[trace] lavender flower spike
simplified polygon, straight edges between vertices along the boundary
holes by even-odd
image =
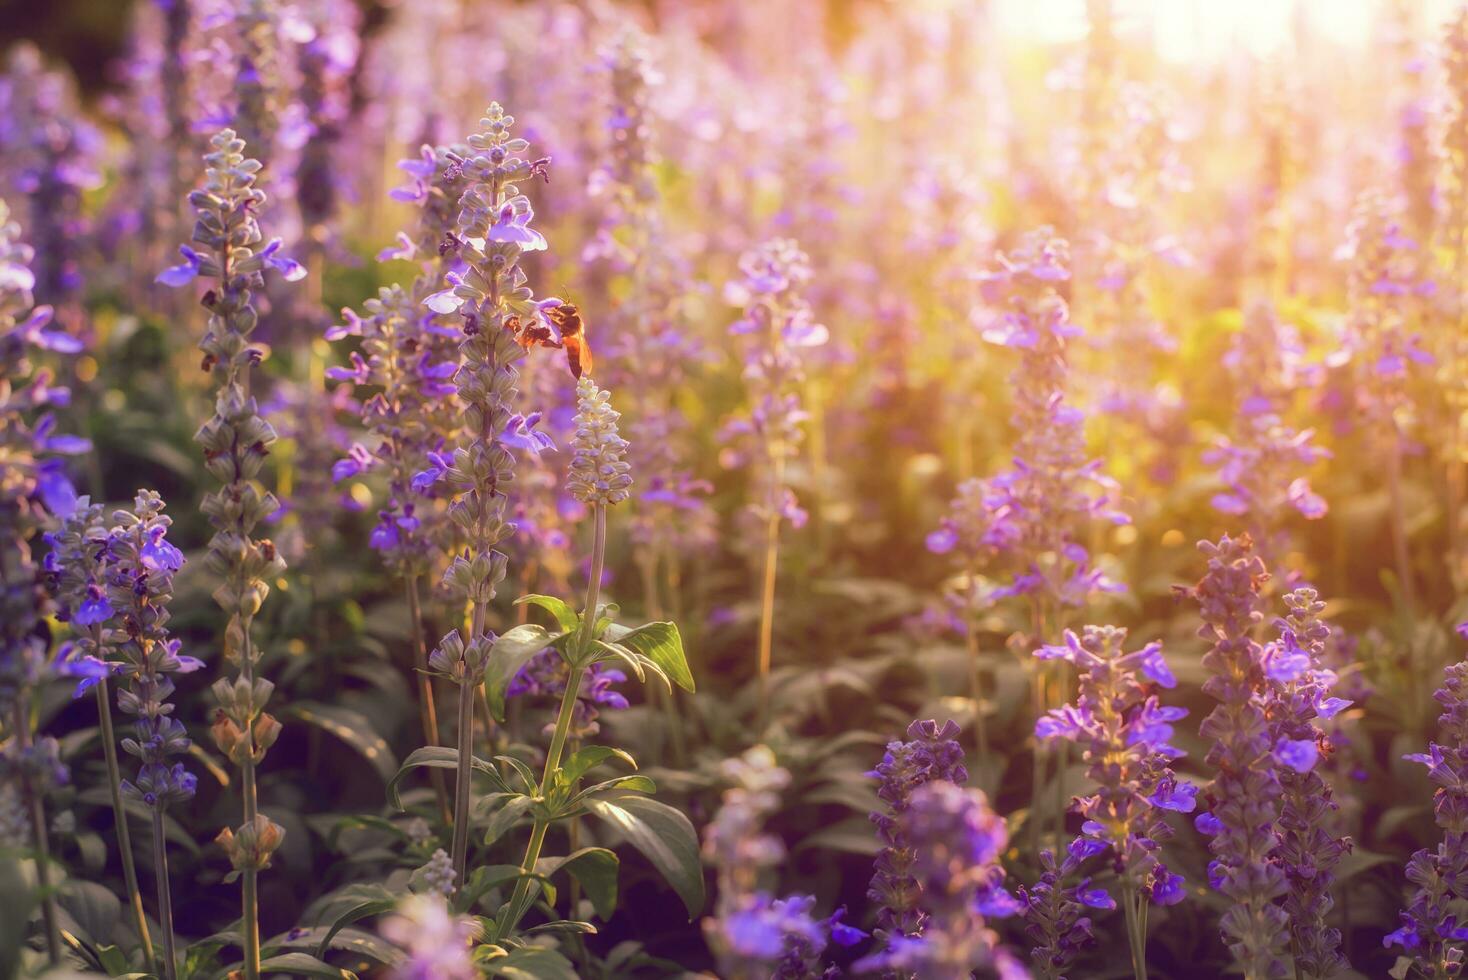
[[[1437,785],[1433,798],[1435,819],[1444,832],[1437,849],[1419,849],[1407,864],[1406,877],[1417,886],[1408,908],[1400,913],[1401,926],[1385,938],[1384,945],[1402,947],[1404,959],[1433,980],[1457,977],[1464,968],[1468,924],[1460,924],[1453,909],[1456,902],[1468,898],[1468,659],[1446,668],[1444,684],[1433,695],[1443,709],[1439,717],[1439,742],[1431,743],[1427,754],[1413,754],[1405,757],[1428,767],[1429,778]]]
[[[921,936],[895,938],[885,949],[854,964],[857,973],[892,972],[935,980],[963,980],[977,971],[1009,980],[1030,976],[1009,951],[999,946],[996,935],[986,926],[985,917],[1004,917],[1018,910],[1018,902],[1003,889],[1003,872],[997,860],[1009,842],[1004,820],[992,811],[982,791],[963,789],[949,782],[935,781],[918,788],[901,820],[901,828],[917,856],[912,869],[930,914]]]
[[[1126,653],[1124,628],[1088,626],[1080,636],[1067,630],[1062,645],[1044,647],[1035,654],[1039,659],[1068,661],[1076,666],[1079,683],[1077,702],[1052,710],[1036,723],[1037,739],[1072,741],[1080,747],[1095,793],[1075,799],[1073,807],[1084,818],[1083,836],[1072,845],[1065,861],[1053,868],[1041,908],[1044,922],[1057,921],[1054,890],[1086,857],[1110,853],[1120,879],[1136,976],[1145,976],[1146,904],[1170,905],[1182,900],[1182,880],[1158,860],[1157,850],[1173,833],[1164,817],[1168,811],[1186,813],[1195,809],[1196,786],[1178,779],[1170,764],[1183,753],[1170,744],[1174,723],[1187,715],[1185,709],[1161,705],[1155,691],[1177,684],[1156,642]],[[1042,930],[1045,967],[1060,967],[1075,945],[1065,935],[1073,927],[1061,920],[1066,930]],[[1112,909],[1116,905],[1100,889],[1088,889],[1083,882],[1073,887],[1076,904]]]
[[[1331,787],[1315,764],[1329,740],[1316,719],[1329,719],[1352,703],[1329,695],[1337,675],[1321,665],[1331,628],[1318,618],[1324,606],[1312,588],[1298,588],[1283,597],[1290,613],[1275,624],[1282,636],[1267,652],[1266,673],[1272,683],[1263,701],[1274,741],[1274,757],[1283,764],[1277,770],[1282,792],[1275,859],[1286,875],[1289,889],[1282,904],[1290,922],[1291,945],[1298,975],[1311,980],[1323,980],[1338,974],[1348,966],[1340,951],[1341,933],[1327,922],[1333,902],[1330,892],[1335,867],[1351,848],[1351,839],[1334,833],[1336,805]]]
[[[1234,540],[1225,535],[1217,544],[1203,542],[1198,546],[1208,558],[1208,572],[1190,594],[1200,603],[1203,624],[1198,634],[1214,644],[1202,661],[1211,675],[1202,689],[1219,703],[1199,728],[1203,738],[1214,743],[1205,761],[1219,773],[1207,791],[1213,810],[1197,818],[1197,826],[1214,835],[1210,845],[1216,859],[1209,866],[1210,883],[1233,902],[1220,921],[1223,937],[1248,980],[1273,980],[1287,975],[1283,952],[1287,941],[1287,919],[1277,900],[1288,891],[1284,872],[1272,858],[1280,812],[1281,788],[1273,757],[1274,744],[1260,699],[1266,685],[1264,650],[1251,636],[1260,618],[1260,588],[1268,574],[1246,535]]]
[[[910,807],[913,791],[935,780],[958,784],[968,781],[963,752],[958,742],[959,726],[950,719],[940,727],[935,720],[914,721],[907,730],[908,740],[890,742],[882,760],[871,774],[881,780],[877,793],[888,809],[870,815],[883,846],[876,859],[867,897],[878,904],[876,937],[883,946],[901,938],[919,935],[929,914],[922,908],[921,886],[913,874],[913,867],[918,858],[904,832],[902,819]]]

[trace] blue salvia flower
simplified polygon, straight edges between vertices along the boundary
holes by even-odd
[[[911,871],[920,888],[928,917],[920,936],[892,938],[884,949],[855,963],[857,973],[889,972],[939,980],[960,980],[979,972],[1004,978],[1028,977],[1028,973],[999,942],[985,920],[1015,914],[1020,904],[1005,891],[999,857],[1009,841],[1004,820],[992,811],[983,793],[942,780],[925,784],[913,792],[908,810],[900,818],[902,831],[916,855]]]
[[[133,738],[123,740],[123,748],[138,759],[141,767],[135,782],[123,781],[123,795],[160,810],[192,798],[197,779],[170,757],[186,754],[191,743],[182,724],[172,716],[173,708],[169,701],[175,686],[169,675],[199,670],[203,662],[179,653],[180,644],[167,631],[173,577],[185,562],[182,553],[165,538],[172,521],[162,513],[164,503],[154,491],[144,490],[137,493],[132,510],[116,510],[106,545],[109,557],[106,570],[107,595],[117,615],[116,627],[108,633],[108,644],[121,662],[119,672],[124,685],[118,692],[119,709],[136,718]]]
[[[1171,763],[1184,753],[1172,745],[1173,723],[1186,716],[1186,709],[1162,705],[1155,691],[1177,685],[1157,642],[1131,652],[1125,651],[1126,630],[1088,625],[1080,635],[1066,631],[1063,644],[1043,647],[1035,653],[1042,660],[1064,660],[1075,665],[1079,682],[1078,700],[1049,712],[1036,722],[1035,735],[1040,740],[1065,739],[1078,745],[1096,792],[1076,799],[1071,806],[1083,817],[1082,835],[1058,865],[1052,856],[1045,871],[1054,879],[1041,894],[1040,920],[1048,924],[1043,956],[1037,958],[1045,968],[1063,969],[1063,953],[1074,950],[1067,938],[1073,928],[1060,913],[1068,876],[1086,856],[1110,855],[1121,884],[1136,961],[1145,961],[1145,903],[1168,905],[1181,901],[1183,881],[1160,861],[1156,853],[1173,832],[1165,817],[1166,812],[1189,813],[1195,808],[1196,786],[1176,777]],[[1090,887],[1088,879],[1073,885],[1076,903],[1094,908],[1115,908],[1115,902],[1103,890]]]
[[[919,935],[927,916],[923,908],[920,884],[912,873],[918,857],[904,831],[902,820],[909,808],[914,790],[935,780],[961,784],[968,780],[963,751],[958,742],[959,728],[951,719],[940,726],[934,720],[914,721],[907,730],[907,740],[890,742],[879,765],[869,774],[881,780],[877,792],[887,809],[870,814],[882,847],[876,858],[867,897],[878,905],[874,935],[884,945],[898,938]]]
[[[33,291],[37,298],[55,309],[57,322],[75,337],[87,335],[82,296],[81,262],[91,230],[81,203],[84,194],[102,185],[99,161],[102,149],[102,136],[85,118],[78,103],[74,82],[68,73],[46,69],[39,51],[27,42],[12,49],[5,75],[0,77],[0,182],[0,193],[10,194],[13,201],[26,200],[25,221],[36,252],[31,266],[35,279]]]
[[[1026,932],[1036,944],[1030,951],[1034,973],[1042,980],[1063,980],[1064,971],[1079,953],[1094,942],[1094,931],[1088,909],[1115,909],[1115,901],[1104,889],[1092,887],[1089,879],[1080,878],[1081,866],[1090,858],[1105,851],[1106,846],[1093,838],[1079,837],[1071,842],[1063,859],[1057,860],[1054,850],[1043,848],[1039,855],[1042,873],[1034,885],[1019,887],[1019,899],[1022,904]]]
[[[1443,709],[1439,717],[1439,740],[1430,744],[1428,753],[1405,756],[1426,766],[1436,789],[1434,793],[1434,814],[1444,836],[1437,848],[1416,850],[1407,864],[1406,878],[1416,886],[1410,905],[1400,913],[1401,926],[1385,938],[1384,946],[1401,946],[1405,958],[1425,976],[1438,980],[1459,976],[1463,969],[1468,923],[1460,923],[1456,909],[1459,902],[1468,898],[1468,660],[1446,668],[1444,684],[1433,695]],[[1468,637],[1468,623],[1458,626],[1459,634]]]
[[[813,917],[814,897],[803,895],[776,898],[761,882],[786,853],[780,839],[764,831],[764,822],[779,806],[779,794],[789,783],[789,773],[777,765],[773,751],[758,745],[737,758],[725,760],[720,770],[732,786],[724,792],[722,805],[704,832],[703,857],[716,868],[717,896],[713,914],[702,922],[703,932],[718,961],[721,976],[733,980],[804,980],[820,976],[819,959],[831,940],[848,947],[866,938],[865,933],[843,923],[844,909],[823,920]]]
[[[1271,726],[1282,794],[1275,859],[1286,874],[1289,890],[1282,901],[1290,923],[1291,946],[1297,972],[1305,978],[1323,978],[1336,975],[1347,965],[1340,951],[1340,933],[1327,922],[1333,902],[1330,892],[1336,866],[1351,848],[1351,840],[1334,832],[1336,806],[1331,785],[1322,777],[1317,764],[1330,740],[1318,722],[1332,718],[1352,703],[1330,694],[1337,676],[1322,664],[1331,629],[1318,617],[1325,607],[1312,588],[1299,588],[1283,596],[1289,613],[1275,623],[1281,638],[1266,651],[1266,675],[1271,682],[1264,696],[1264,707]]]
[[[1280,816],[1281,788],[1275,758],[1275,741],[1260,698],[1268,683],[1264,648],[1252,638],[1261,617],[1260,587],[1268,574],[1246,535],[1236,539],[1225,536],[1218,543],[1202,542],[1199,546],[1208,559],[1208,571],[1191,593],[1199,604],[1203,621],[1198,634],[1213,644],[1202,662],[1211,675],[1202,689],[1219,703],[1199,728],[1202,737],[1213,744],[1205,760],[1219,773],[1207,790],[1212,809],[1194,821],[1200,830],[1212,836],[1210,847],[1216,859],[1209,866],[1210,883],[1232,901],[1221,920],[1222,936],[1248,979],[1261,980],[1286,976],[1284,950],[1288,940],[1286,914],[1277,901],[1289,889],[1284,871],[1272,857]]]
[[[300,79],[299,98],[308,134],[295,170],[296,195],[303,226],[314,248],[325,246],[330,232],[329,226],[339,208],[349,170],[336,161],[336,153],[350,110],[350,81],[360,50],[359,33],[360,8],[349,0],[311,0],[299,9],[310,36],[299,44],[297,59]]]
[[[53,384],[53,372],[39,363],[45,352],[76,353],[81,346],[73,336],[49,329],[51,307],[33,305],[32,250],[19,241],[20,228],[10,220],[8,206],[0,199],[0,379],[0,457],[5,460],[5,479],[0,482],[0,724],[9,734],[0,757],[0,810],[12,817],[22,813],[31,825],[5,820],[9,843],[36,848],[49,953],[53,963],[60,960],[60,937],[54,898],[49,891],[48,844],[42,804],[49,790],[68,781],[55,738],[33,740],[29,725],[32,692],[53,674],[46,631],[40,627],[51,606],[43,586],[43,570],[33,557],[32,544],[44,529],[73,510],[78,498],[59,457],[89,450],[87,441],[58,434],[49,407],[68,403],[68,390]]]
[[[1013,468],[987,480],[982,501],[988,512],[986,543],[997,546],[1013,567],[1014,579],[992,593],[994,598],[1030,594],[1054,607],[1079,607],[1095,594],[1120,590],[1095,564],[1082,541],[1087,524],[1095,518],[1123,524],[1130,519],[1114,507],[1115,484],[1086,456],[1082,412],[1068,401],[1067,347],[1082,332],[1070,320],[1067,305],[1056,288],[1070,278],[1068,244],[1045,227],[1027,235],[1016,249],[1000,255],[998,266],[978,277],[987,307],[982,333],[984,340],[1018,350],[1021,358],[1010,379],[1015,395],[1013,422],[1017,435]]]
[[[509,558],[499,547],[516,529],[509,517],[507,490],[515,475],[517,449],[536,453],[553,447],[548,437],[534,428],[539,416],[514,412],[519,374],[515,366],[531,346],[551,340],[554,332],[541,311],[554,300],[535,303],[519,260],[524,253],[546,249],[546,239],[529,225],[535,214],[528,197],[518,192],[517,182],[545,175],[548,160],[526,160],[527,140],[510,135],[515,119],[493,102],[479,122],[480,131],[469,138],[469,155],[447,154],[455,171],[465,179],[452,245],[464,262],[462,272],[446,272],[447,287],[424,298],[425,305],[436,314],[459,316],[461,365],[453,378],[463,409],[462,443],[448,454],[430,456],[431,468],[414,479],[420,491],[444,479],[454,496],[448,515],[464,534],[468,545],[443,574],[444,586],[473,608],[467,641],[456,630],[446,635],[429,658],[429,669],[459,685],[460,755],[455,803],[454,868],[456,881],[463,883],[468,844],[469,760],[474,691],[495,638],[487,623],[489,605],[506,573]]]

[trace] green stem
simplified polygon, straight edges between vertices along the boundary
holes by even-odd
[[[555,773],[559,770],[561,758],[569,733],[580,688],[586,669],[582,664],[594,639],[600,583],[604,566],[606,537],[606,505],[599,502],[594,505],[594,536],[592,560],[581,627],[577,637],[575,657],[569,671],[561,704],[538,790],[538,797],[545,798]],[[509,905],[509,914],[499,934],[501,938],[511,935],[530,906],[532,879],[522,876],[518,881]],[[532,874],[540,856],[548,828],[548,822],[537,818],[520,868],[525,875]]]
[[[769,679],[772,668],[772,655],[775,599],[781,519],[779,504],[779,489],[783,481],[783,456],[774,459],[773,489],[768,505],[771,510],[767,520],[761,599],[761,611],[758,644],[758,704],[759,731],[766,729],[769,719]]]
[[[95,688],[115,826],[126,889],[135,920],[135,926],[143,952],[147,972],[156,972],[157,966],[138,881],[126,814],[121,794],[121,776],[111,711],[108,679],[104,676],[98,682]],[[94,627],[95,632],[100,633],[100,627]]]
[[[152,830],[159,920],[163,933],[165,954],[163,976],[167,980],[175,980],[177,957],[171,902],[171,896],[162,810],[156,805],[153,809]]]
[[[977,757],[975,769],[979,774],[980,788],[989,793],[988,775],[989,752],[987,726],[983,703],[983,688],[980,663],[980,651],[974,618],[970,616],[965,626],[965,639],[970,670],[970,686],[974,709],[974,727]]]
[[[466,873],[469,826],[469,807],[471,791],[471,765],[473,749],[474,694],[477,686],[467,674],[459,680],[458,717],[458,761],[456,772],[452,849],[455,888],[462,887]]]
[[[32,783],[30,777],[22,770],[21,780],[23,793],[28,802],[36,855],[36,869],[38,889],[41,898],[49,961],[53,965],[59,965],[61,958],[61,945],[55,900],[49,884],[49,842],[42,795]],[[16,739],[23,758],[31,745],[28,690],[22,688],[15,701]]]
[[[421,601],[417,574],[409,572],[404,579],[412,632],[414,661],[419,683],[420,718],[427,747],[440,745],[438,723],[432,680],[427,671],[427,655],[426,641],[422,623]],[[446,785],[442,770],[433,767],[430,774],[442,818],[446,825],[451,821],[451,814]]]
[[[1123,899],[1127,931],[1135,980],[1147,980],[1146,953],[1145,899],[1138,891],[1134,885],[1127,885]]]
[[[260,973],[260,934],[258,908],[258,870],[252,853],[241,875],[242,926],[243,938],[243,967],[246,980],[258,980]],[[255,716],[253,711],[243,727],[244,752],[241,772],[244,825],[253,835],[258,812],[258,800],[254,757],[253,731]],[[254,654],[250,635],[251,618],[241,616],[240,623],[243,636],[241,654],[241,676],[249,687],[253,687],[254,673]]]

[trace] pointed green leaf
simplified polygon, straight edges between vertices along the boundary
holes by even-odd
[[[677,809],[644,796],[630,793],[624,796],[588,800],[587,810],[617,830],[652,863],[683,900],[691,921],[702,910],[705,899],[705,887],[697,836],[689,819]]]
[[[486,824],[484,843],[488,846],[511,829],[528,810],[535,804],[534,797],[517,795],[511,798],[502,806],[493,812]]]
[[[571,606],[562,600],[552,596],[537,594],[524,595],[516,600],[515,604],[530,604],[538,606],[550,612],[557,622],[562,632],[569,632],[576,629],[579,625],[579,616]]]
[[[350,746],[368,762],[384,781],[390,780],[397,769],[397,762],[386,740],[372,728],[370,720],[359,712],[348,708],[314,702],[295,702],[282,711],[283,715],[296,718],[330,733]]]
[[[489,707],[496,720],[503,722],[505,694],[509,684],[531,658],[554,643],[563,633],[552,634],[538,624],[521,624],[500,635],[491,648],[485,675]]]
[[[351,971],[333,966],[312,955],[301,952],[293,952],[270,957],[260,962],[260,971],[263,976],[273,973],[295,976],[327,977],[336,980],[357,980],[357,975]]]
[[[638,767],[633,757],[624,750],[607,746],[586,746],[570,756],[561,767],[561,771],[567,783],[572,783],[594,767],[612,758],[618,758],[634,770]]]
[[[456,769],[458,764],[458,749],[441,746],[424,746],[411,753],[387,783],[387,795],[393,806],[399,810],[403,809],[398,787],[400,780],[412,769],[423,767],[445,769]],[[496,787],[502,791],[509,791],[501,775],[490,762],[471,756],[471,766],[474,770],[489,776]]]
[[[386,913],[394,909],[397,901],[389,898],[380,898],[357,903],[338,915],[327,928],[317,946],[316,953],[317,957],[323,957],[337,934],[348,926],[365,918]]]
[[[615,913],[618,894],[617,882],[619,861],[615,853],[604,848],[588,847],[575,851],[565,857],[545,858],[537,862],[537,871],[547,877],[563,869],[579,881],[600,918],[607,921]]]
[[[621,627],[609,628],[605,637],[608,641],[639,653],[661,669],[673,683],[691,693],[695,691],[695,683],[688,665],[679,632],[675,624],[668,622],[654,622],[623,632]]]
[[[491,959],[483,964],[491,976],[503,977],[507,980],[580,980],[573,966],[562,954],[553,950],[536,947],[524,947],[514,950],[503,956]]]

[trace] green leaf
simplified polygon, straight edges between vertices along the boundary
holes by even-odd
[[[564,870],[580,882],[600,918],[607,921],[615,913],[618,895],[617,885],[619,861],[615,853],[604,848],[586,847],[559,858],[544,858],[537,862],[537,871],[548,877],[558,871]]]
[[[639,774],[625,774],[595,784],[587,788],[574,799],[576,804],[584,803],[586,799],[611,796],[626,793],[652,794],[656,792],[656,783],[649,777]]]
[[[552,596],[537,594],[529,594],[521,597],[515,601],[515,605],[530,604],[538,606],[550,612],[557,622],[562,632],[568,633],[576,629],[579,625],[579,616],[571,606],[562,600]]]
[[[386,913],[394,909],[397,903],[394,899],[380,898],[357,903],[338,915],[327,928],[317,946],[316,953],[317,957],[323,957],[337,934],[348,926],[365,918]]]
[[[620,759],[634,770],[638,768],[634,758],[624,750],[607,746],[594,745],[582,748],[571,755],[560,768],[567,783],[573,783],[593,768],[612,758]]]
[[[393,806],[399,810],[404,809],[398,789],[398,785],[404,775],[413,769],[423,767],[446,769],[456,769],[458,764],[458,752],[456,748],[440,746],[424,746],[411,753],[387,784],[387,795]],[[476,757],[471,757],[471,766],[473,770],[489,775],[498,789],[508,791],[500,774],[490,763]]]
[[[526,874],[518,865],[492,865],[479,867],[470,872],[467,883],[454,897],[455,906],[461,910],[469,909],[489,890],[499,885],[516,881],[522,877],[530,878],[535,881],[544,881],[544,877],[538,873],[534,874]]]
[[[563,633],[552,634],[538,624],[521,624],[500,635],[491,648],[486,669],[485,679],[490,710],[496,720],[503,722],[505,693],[509,684],[530,659],[556,641]]]
[[[491,976],[505,977],[509,980],[579,980],[578,975],[569,960],[554,950],[535,947],[524,947],[513,951],[504,956],[493,959],[484,964]]]
[[[628,794],[620,797],[592,799],[586,802],[588,811],[617,830],[652,863],[683,900],[691,921],[702,910],[705,899],[705,888],[697,836],[689,819],[677,809],[641,795]]]
[[[261,976],[274,973],[298,976],[327,977],[337,980],[357,980],[357,975],[351,971],[335,967],[312,955],[299,952],[291,952],[268,958],[260,963]]]
[[[621,628],[608,628],[606,640],[641,654],[663,671],[671,681],[690,693],[695,692],[695,683],[687,662],[680,635],[676,625],[670,622],[652,622],[636,628],[619,635]]]
[[[524,931],[528,935],[553,934],[566,935],[581,935],[596,934],[597,930],[591,923],[575,920],[556,920],[536,925]]]
[[[484,840],[485,845],[491,844],[514,826],[519,820],[536,802],[534,797],[519,795],[514,795],[503,806],[493,812],[486,824]]]
[[[292,703],[282,711],[283,715],[294,717],[334,735],[355,750],[367,761],[384,781],[392,779],[397,767],[397,762],[386,740],[372,728],[370,720],[364,715],[352,709],[309,701]]]

